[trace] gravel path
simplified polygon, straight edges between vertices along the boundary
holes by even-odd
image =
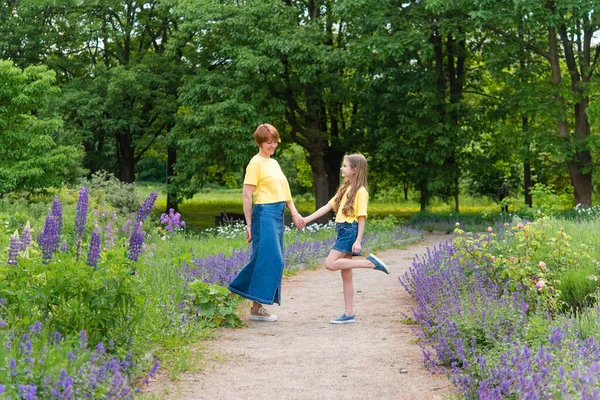
[[[359,269],[354,271],[356,324],[330,325],[329,320],[343,312],[343,298],[340,272],[330,272],[323,268],[313,271],[303,271],[284,280],[282,292],[282,306],[270,306],[269,310],[279,316],[278,322],[270,323],[247,321],[248,327],[240,329],[222,329],[216,339],[206,343],[202,372],[182,375],[175,383],[161,376],[144,391],[149,397],[159,399],[344,399],[440,399],[454,390],[446,376],[430,374],[423,366],[423,358],[410,326],[401,322],[407,316],[412,316],[413,302],[397,280],[411,265],[414,255],[424,253],[427,248],[450,239],[447,234],[426,234],[424,241],[413,244],[402,250],[388,250],[377,254],[391,269],[391,276],[377,271]]]

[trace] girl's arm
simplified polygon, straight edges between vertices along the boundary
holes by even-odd
[[[319,209],[312,214],[304,218],[305,225],[316,219],[326,214],[332,210],[332,206],[328,203],[327,203]]]
[[[252,222],[252,210],[253,194],[257,186],[253,185],[243,184],[243,209],[244,215],[246,222],[246,229],[247,241],[249,244],[252,240],[252,232],[251,228]]]
[[[303,229],[304,228],[306,224],[305,224],[304,220],[295,207],[293,200],[289,200],[291,201],[286,202],[286,204],[291,213],[292,218],[295,226],[299,229]]]
[[[362,244],[361,246],[362,238],[364,233],[366,218],[365,216],[361,216],[359,217],[358,218],[358,232],[356,240],[353,245],[352,250],[353,253],[360,253],[362,249]]]

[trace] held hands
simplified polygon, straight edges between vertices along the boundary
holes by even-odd
[[[299,229],[304,229],[306,225],[305,219],[298,213],[298,214],[291,215],[295,226]]]
[[[362,249],[360,241],[355,241],[353,244],[352,248],[352,252],[358,254],[360,253]]]

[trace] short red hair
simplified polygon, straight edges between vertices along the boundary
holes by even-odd
[[[276,128],[269,124],[262,124],[257,127],[254,133],[254,140],[259,146],[263,143],[271,140],[272,141],[280,142],[280,137],[278,132]]]

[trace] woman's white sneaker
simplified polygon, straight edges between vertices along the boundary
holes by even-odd
[[[277,316],[273,314],[270,314],[265,308],[261,307],[257,309],[259,310],[251,310],[249,319],[251,320],[258,321],[269,322],[273,322],[277,321]]]

